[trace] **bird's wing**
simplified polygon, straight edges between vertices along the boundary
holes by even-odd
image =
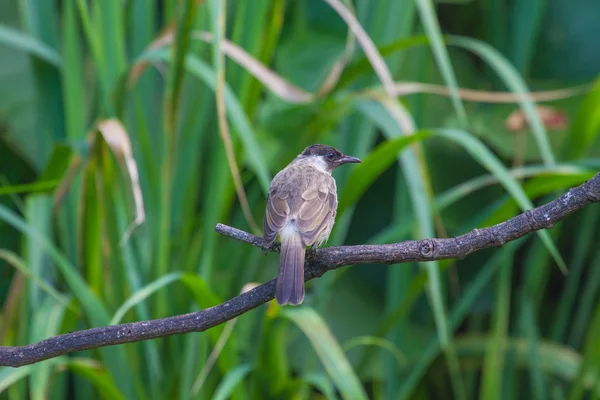
[[[318,185],[313,185],[302,193],[302,203],[299,209],[296,221],[296,227],[301,234],[304,242],[308,246],[313,245],[316,241],[320,239],[322,234],[326,233],[330,230],[334,220],[337,206],[337,199],[335,182],[330,175],[318,174]]]
[[[289,196],[289,192],[270,192],[267,198],[266,210],[263,224],[264,236],[263,241],[265,246],[269,246],[272,244],[280,230],[284,227],[288,220],[288,216],[290,212],[290,208],[287,200]]]

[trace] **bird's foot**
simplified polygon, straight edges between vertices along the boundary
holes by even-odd
[[[275,242],[271,245],[270,250],[276,252],[280,252],[281,250],[281,243],[279,242]],[[266,248],[265,252],[265,254],[267,250]]]

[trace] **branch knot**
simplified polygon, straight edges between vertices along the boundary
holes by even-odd
[[[424,257],[428,259],[432,259],[433,258],[434,250],[434,244],[433,240],[429,239],[422,239],[420,245],[420,254]]]
[[[536,219],[534,214],[532,210],[527,210],[524,214],[531,229],[533,230],[537,230],[541,229],[545,227],[545,225],[541,223]]]

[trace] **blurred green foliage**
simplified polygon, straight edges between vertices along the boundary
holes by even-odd
[[[596,48],[600,29],[600,3],[593,0],[380,0],[128,1],[108,0],[0,1],[0,255],[0,345],[22,345],[73,330],[169,316],[209,307],[238,294],[245,285],[275,278],[278,258],[214,233],[218,221],[250,231],[233,180],[218,121],[215,94],[223,90],[232,148],[252,217],[260,227],[269,179],[308,144],[325,142],[366,160],[362,165],[336,171],[341,204],[330,244],[386,243],[432,236],[453,236],[503,220],[587,180],[600,168],[600,56]],[[458,261],[390,266],[370,265],[347,267],[312,282],[302,307],[281,309],[273,302],[207,332],[81,352],[17,369],[0,368],[0,399],[127,398],[468,399],[554,398],[599,398],[600,249],[595,246],[600,216],[599,206],[591,206],[550,230]],[[366,40],[372,40],[401,94],[414,82],[440,85],[397,97],[362,49]],[[552,92],[550,121],[537,112],[536,98],[525,91],[550,91],[592,83],[567,95]],[[357,40],[332,5],[355,15],[367,34]],[[459,88],[477,89],[493,100],[484,102],[470,100]],[[513,111],[527,123],[515,130],[506,126]],[[240,60],[224,37],[247,52],[247,58]],[[499,91],[514,93],[509,101],[498,102]],[[570,273],[559,272],[563,261]],[[340,76],[330,75],[341,64]]]

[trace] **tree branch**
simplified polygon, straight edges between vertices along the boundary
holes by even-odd
[[[585,183],[570,190],[556,200],[526,212],[499,224],[483,229],[476,229],[466,234],[452,238],[415,240],[392,244],[329,247],[309,252],[305,272],[306,281],[322,276],[325,272],[347,265],[373,263],[392,264],[417,261],[428,261],[452,258],[462,258],[478,250],[491,247],[498,247],[532,232],[549,228],[592,202],[600,202],[600,173]],[[161,319],[137,322],[78,331],[49,338],[39,342],[22,346],[0,346],[0,366],[19,367],[73,352],[78,351],[192,332],[201,332],[230,320],[265,303],[274,297],[275,279],[268,282],[219,305],[197,312]],[[219,223],[215,230],[222,234],[245,242],[267,251],[279,251],[275,245],[266,250],[262,245],[262,239],[246,232]]]

